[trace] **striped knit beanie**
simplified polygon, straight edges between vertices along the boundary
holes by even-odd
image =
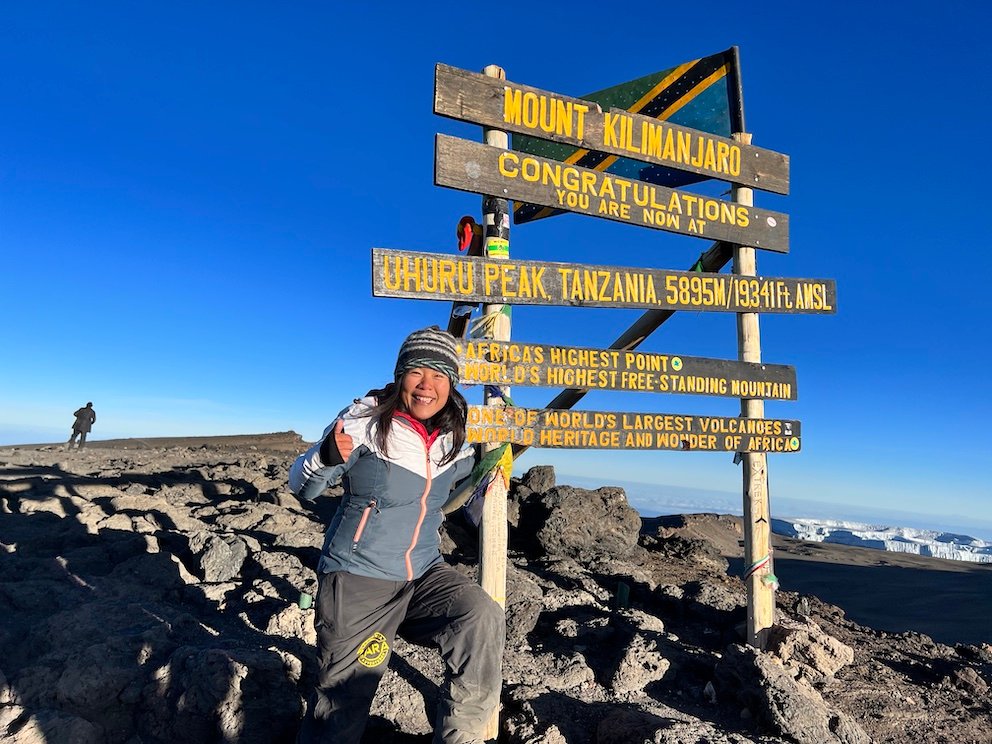
[[[405,340],[400,349],[393,375],[397,379],[410,369],[425,367],[442,372],[448,376],[454,386],[459,380],[459,362],[455,338],[435,325],[411,333]]]

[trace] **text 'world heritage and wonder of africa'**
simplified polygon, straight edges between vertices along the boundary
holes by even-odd
[[[533,447],[588,449],[634,449],[700,451],[775,452],[799,452],[801,445],[800,421],[788,420],[706,416],[685,414],[585,411],[488,406],[469,406],[466,438],[469,443],[510,444]]]

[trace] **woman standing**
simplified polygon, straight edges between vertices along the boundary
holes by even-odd
[[[299,742],[359,743],[365,727],[373,697],[385,669],[397,634],[411,642],[438,646],[447,669],[445,690],[437,709],[435,744],[482,743],[484,727],[498,704],[505,628],[502,610],[477,584],[444,563],[440,550],[441,509],[456,483],[469,475],[474,464],[473,450],[464,446],[467,403],[457,390],[458,360],[454,337],[434,326],[412,333],[401,345],[392,382],[345,409],[325,431],[322,439],[296,460],[290,471],[290,488],[304,500],[313,500],[328,486],[343,482],[346,493],[327,530],[318,569],[319,583],[316,606],[318,677],[299,736]]]

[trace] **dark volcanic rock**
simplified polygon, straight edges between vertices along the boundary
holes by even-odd
[[[222,535],[199,532],[193,535],[190,540],[190,549],[199,557],[202,578],[209,583],[227,582],[238,575],[248,555],[248,549],[244,540],[234,535]]]
[[[630,744],[634,742],[648,742],[655,744],[754,744],[754,740],[743,735],[723,732],[708,722],[693,720],[687,721],[668,718],[640,711],[621,710],[612,713],[602,720],[597,729],[596,744]]]
[[[549,466],[536,466],[529,469],[522,479],[511,478],[507,504],[507,516],[508,524],[511,529],[511,540],[523,540],[524,547],[527,547],[526,536],[518,531],[523,503],[529,500],[534,494],[541,495],[552,489],[555,485],[555,476],[554,469]],[[531,541],[530,547],[534,547]],[[533,538],[532,534],[528,537]]]
[[[819,682],[831,678],[842,668],[854,661],[853,649],[825,633],[819,626],[807,620],[802,623],[784,622],[772,628],[769,634],[768,649],[787,665],[794,667],[798,676],[813,682]]]
[[[556,486],[546,493],[531,495],[521,508],[521,518],[528,521],[518,529],[534,540],[544,555],[571,557],[586,561],[602,556],[614,557],[627,555],[636,547],[641,524],[639,514],[629,505],[622,488],[605,487],[592,491],[566,486]]]
[[[716,670],[717,686],[715,692],[717,700],[722,696],[735,699],[751,714],[767,725],[776,733],[801,744],[870,744],[871,739],[851,717],[844,713],[830,708],[816,690],[801,680],[797,680],[774,658],[749,647],[731,645]]]
[[[538,583],[525,572],[508,565],[507,578],[506,624],[507,645],[517,645],[526,643],[528,634],[533,630],[544,608],[542,591]]]
[[[644,690],[648,685],[664,678],[672,663],[660,653],[655,642],[638,634],[628,646],[611,682],[611,689],[616,693],[623,695]]]
[[[288,466],[303,443],[289,434],[154,446],[150,440],[67,453],[55,448],[0,449],[0,740],[17,744],[106,743],[291,742],[315,673],[313,610],[300,608],[301,594],[317,591],[314,569],[335,498],[302,505],[286,488]],[[780,744],[802,742],[988,741],[992,718],[987,692],[992,675],[992,649],[986,646],[943,646],[918,633],[889,634],[860,627],[815,597],[782,593],[767,654],[733,644],[745,615],[745,586],[726,569],[740,536],[733,518],[710,515],[640,519],[617,487],[589,491],[555,483],[554,469],[537,466],[513,484],[508,511],[512,523],[506,601],[507,634],[500,739],[501,744]],[[444,666],[436,651],[397,640],[393,659],[375,700],[366,740],[384,744],[429,744]],[[479,533],[459,515],[451,515],[443,532],[446,557],[457,569],[475,576]]]
[[[544,494],[556,486],[556,478],[554,468],[550,466],[535,466],[530,468],[521,480],[521,486],[527,489],[532,493]]]

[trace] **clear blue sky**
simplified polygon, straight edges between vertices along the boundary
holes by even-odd
[[[480,4],[200,3],[53,3],[41,1],[0,8],[0,293],[3,303],[0,367],[0,444],[66,439],[74,410],[91,399],[99,415],[93,438],[298,431],[311,440],[349,399],[388,379],[399,342],[411,329],[447,320],[445,303],[372,298],[369,253],[373,246],[451,253],[458,217],[479,211],[479,197],[433,186],[433,136],[436,131],[478,140],[481,130],[432,115],[433,66],[438,61],[473,70],[500,63],[511,80],[570,95],[587,93],[738,44],[741,50],[747,123],[756,144],[791,155],[791,196],[755,193],[756,204],[791,215],[791,254],[759,253],[758,272],[771,276],[828,277],[838,282],[839,312],[834,316],[762,316],[763,359],[797,367],[799,401],[767,404],[766,415],[803,421],[803,452],[770,457],[772,509],[777,497],[847,504],[992,520],[989,369],[992,365],[987,307],[988,125],[991,120],[987,34],[992,14],[985,3],[821,4],[662,4],[653,10],[613,4],[502,3],[490,14]],[[709,244],[703,241],[575,215],[512,228],[511,255],[516,258],[683,269]],[[724,454],[531,450],[521,464],[555,463],[560,473],[739,492],[740,472]],[[516,308],[512,335],[523,341],[606,347],[641,313],[637,310]],[[652,352],[736,358],[733,315],[680,313],[641,348]],[[597,392],[581,403],[584,409],[738,414],[735,399]],[[537,389],[514,394],[524,404],[542,406],[559,391]]]

